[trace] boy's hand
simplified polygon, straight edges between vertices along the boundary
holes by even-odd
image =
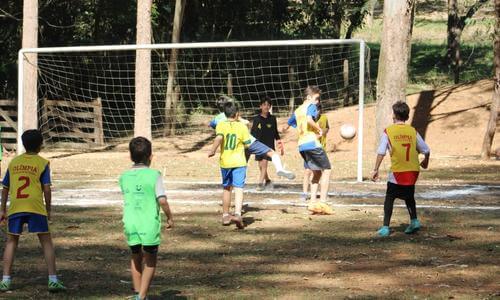
[[[208,154],[208,156],[209,158],[214,156],[215,155],[215,151],[210,151]]]
[[[172,229],[174,226],[174,221],[171,219],[167,219],[167,221],[166,228],[168,229]]]
[[[379,179],[379,171],[377,170],[373,170],[371,176],[371,180],[375,182],[376,181]]]

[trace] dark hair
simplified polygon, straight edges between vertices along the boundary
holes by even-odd
[[[224,113],[227,118],[235,118],[239,110],[237,106],[234,102],[226,102],[224,106]]]
[[[409,119],[409,113],[410,109],[406,102],[401,101],[397,101],[399,102],[394,103],[392,107],[395,118],[400,121],[405,121]]]
[[[321,90],[317,86],[313,85],[309,85],[304,91],[304,94],[307,98],[307,96],[311,96],[315,94],[321,94]]]
[[[22,141],[24,147],[27,152],[39,152],[41,147],[43,143],[43,137],[40,131],[36,129],[29,129],[31,130],[26,130],[22,135],[21,137]]]
[[[269,96],[265,95],[267,96],[262,97],[260,101],[260,105],[261,105],[267,102],[271,107],[272,105],[272,100]]]
[[[132,139],[129,144],[129,149],[132,161],[137,164],[140,163],[148,164],[149,163],[149,159],[152,153],[152,145],[150,141],[144,137],[140,136]]]
[[[216,104],[219,110],[219,111],[223,112],[225,104],[231,102],[235,102],[233,101],[235,100],[230,97],[225,95],[221,95],[217,100]]]

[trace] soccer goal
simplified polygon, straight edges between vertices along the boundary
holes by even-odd
[[[106,146],[123,142],[138,132],[147,132],[153,138],[176,135],[195,134],[200,131],[209,130],[207,123],[214,114],[218,113],[215,103],[219,96],[228,95],[236,99],[244,116],[249,117],[257,113],[261,97],[267,95],[273,100],[273,113],[279,117],[287,116],[302,103],[302,92],[309,85],[318,85],[322,91],[322,108],[325,113],[339,107],[355,105],[359,107],[357,119],[358,153],[357,180],[362,181],[363,113],[365,82],[365,43],[361,40],[299,40],[139,45],[64,47],[25,49],[19,50],[18,135],[22,134],[27,119],[30,126],[41,129],[47,147],[68,147],[89,148]],[[37,79],[34,79],[37,97],[24,97],[25,82],[30,80],[23,70],[27,63],[36,69]],[[136,77],[136,60],[141,52],[148,55],[146,76],[140,75]],[[139,93],[140,87],[145,87],[146,93]],[[18,152],[23,148],[18,138]],[[138,83],[138,79],[145,79],[146,83]],[[356,123],[354,115],[352,122]]]

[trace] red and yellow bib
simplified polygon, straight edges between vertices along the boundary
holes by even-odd
[[[398,184],[405,185],[412,185],[416,182],[420,168],[419,164],[418,153],[416,146],[417,144],[417,134],[415,128],[409,125],[403,124],[394,124],[386,128],[385,133],[387,134],[390,145],[391,169]]]
[[[10,203],[8,214],[9,215],[22,212],[29,212],[44,215],[48,215],[44,203],[42,185],[40,181],[41,174],[42,174],[49,162],[45,159],[38,155],[33,155],[25,153],[14,158],[11,162],[8,167],[10,183],[9,189]]]

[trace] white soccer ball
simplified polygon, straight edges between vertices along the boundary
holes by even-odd
[[[353,125],[349,124],[345,124],[340,127],[340,134],[342,138],[348,140],[353,139],[356,135],[356,129]]]

